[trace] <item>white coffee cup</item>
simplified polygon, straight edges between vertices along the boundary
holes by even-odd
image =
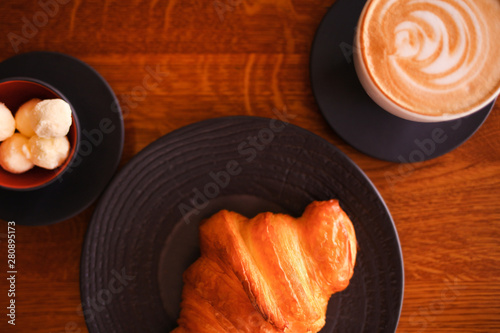
[[[368,0],[359,19],[354,42],[354,64],[360,82],[371,99],[385,110],[404,119],[420,122],[440,122],[464,117],[480,110],[493,101],[500,92],[500,3],[496,0]],[[470,63],[457,63],[455,73],[445,68],[459,57],[445,48],[451,48],[451,39],[469,42],[469,49],[456,47]],[[448,111],[447,97],[439,98],[441,91],[454,97],[450,99],[450,104],[460,104],[460,99],[468,103],[465,109]],[[464,26],[456,30],[465,36],[452,35],[444,28],[458,23]],[[473,91],[477,100],[470,98],[468,87],[477,87]],[[483,92],[481,83],[487,80],[488,85]],[[426,110],[418,110],[419,105],[425,105]],[[436,15],[442,12],[446,14],[441,18]],[[440,86],[434,82],[447,82]],[[384,31],[389,31],[390,35],[384,35]],[[434,114],[432,105],[437,106]],[[441,33],[441,39],[435,37]],[[374,56],[380,51],[380,57]],[[450,78],[459,78],[453,82]],[[429,69],[435,71],[429,74]],[[429,78],[428,83],[423,78]],[[421,73],[414,69],[421,69]]]

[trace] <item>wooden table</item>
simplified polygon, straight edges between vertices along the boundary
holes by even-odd
[[[310,47],[318,24],[335,0],[184,0],[180,1],[100,0],[1,0],[0,5],[0,60],[28,51],[45,50],[64,52],[85,61],[101,73],[117,94],[124,110],[125,144],[120,167],[150,143],[173,130],[204,119],[230,115],[273,116],[272,109],[285,107],[296,116],[291,122],[318,134],[340,148],[362,168],[380,191],[394,217],[403,250],[405,267],[405,294],[398,332],[499,332],[500,325],[500,102],[476,134],[460,147],[441,157],[425,162],[402,165],[378,160],[364,155],[343,142],[328,126],[317,107],[311,91],[308,68]],[[0,332],[87,332],[80,309],[79,268],[82,240],[95,205],[76,216],[56,225],[37,227],[16,226],[17,244],[16,327],[7,324],[6,241],[7,221],[0,222],[0,270]],[[169,73],[157,86],[143,89],[148,66]],[[23,41],[9,39],[10,32],[24,37]],[[397,175],[397,181],[389,181],[388,175]]]

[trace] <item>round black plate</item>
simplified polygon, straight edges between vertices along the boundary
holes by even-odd
[[[434,123],[422,123],[405,120],[388,113],[375,104],[365,92],[358,79],[354,68],[353,57],[353,44],[355,28],[366,0],[337,0],[325,16],[317,31],[311,52],[310,69],[313,93],[321,111],[331,127],[345,141],[363,153],[379,159],[403,163],[424,161],[447,153],[467,140],[482,124],[493,107],[493,102],[481,110],[460,120]]]
[[[37,79],[50,84],[62,93],[71,103],[79,119],[81,141],[77,153],[77,157],[62,176],[52,183],[40,189],[31,191],[17,191],[0,188],[0,218],[9,221],[24,225],[44,225],[58,222],[74,216],[95,201],[115,172],[121,157],[124,137],[123,121],[120,108],[115,95],[105,80],[92,68],[79,60],[67,55],[53,52],[32,52],[15,56],[0,63],[0,78],[19,76]]]
[[[298,217],[311,201],[337,198],[353,222],[360,245],[354,275],[348,288],[332,297],[328,309],[326,327],[320,332],[394,332],[399,319],[403,293],[403,261],[396,229],[382,198],[369,180],[357,166],[339,150],[321,138],[301,128],[272,119],[242,116],[212,119],[190,125],[162,137],[135,156],[116,176],[101,198],[89,226],[82,253],[81,272],[81,294],[84,314],[90,332],[167,332],[175,328],[180,308],[183,271],[199,257],[198,236],[198,223],[222,208],[233,210],[250,217],[264,211],[284,212]]]

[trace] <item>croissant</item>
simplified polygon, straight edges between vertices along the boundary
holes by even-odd
[[[178,326],[172,333],[277,332],[291,332],[295,333],[318,332],[325,324],[327,304],[331,295],[346,288],[353,273],[357,248],[353,225],[336,200],[311,203],[305,210],[303,216],[297,219],[283,214],[262,213],[251,219],[234,212],[222,210],[203,222],[200,228],[201,257],[186,270],[183,276],[184,284],[182,295],[181,311]]]

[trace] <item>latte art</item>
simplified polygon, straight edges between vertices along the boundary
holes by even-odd
[[[429,115],[461,113],[482,102],[500,88],[500,0],[374,0],[366,6],[359,29],[359,45],[363,61],[371,78],[383,93],[396,104],[413,112]]]
[[[488,31],[480,19],[480,13],[474,5],[460,0],[448,1],[413,0],[403,4],[404,15],[401,22],[386,20],[389,24],[385,27],[388,31],[389,43],[394,45],[394,53],[389,55],[391,68],[395,75],[404,76],[415,88],[428,89],[427,83],[433,84],[432,89],[438,89],[451,90],[458,86],[473,80],[472,68],[482,68],[484,60],[480,52],[487,52],[489,36]],[[389,3],[382,13],[382,18],[390,13],[391,7]],[[422,2],[426,4],[426,8],[421,7]]]

